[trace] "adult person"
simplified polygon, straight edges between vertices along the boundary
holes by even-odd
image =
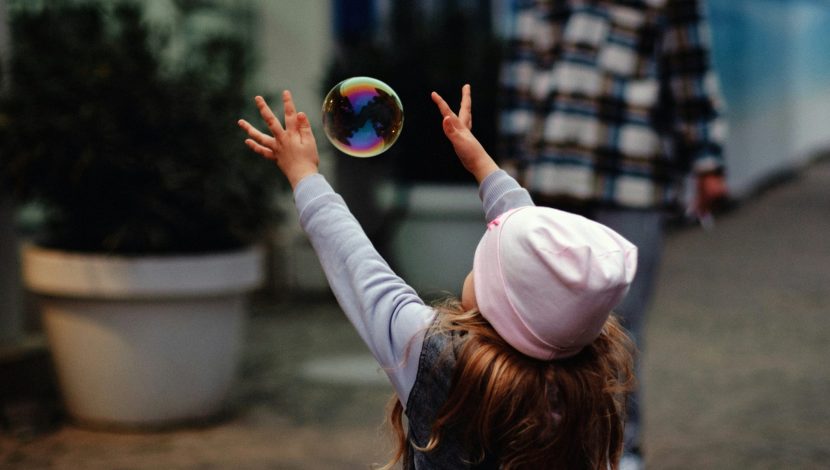
[[[536,203],[579,213],[614,229],[639,247],[638,274],[624,302],[616,309],[642,353],[645,348],[643,330],[648,304],[652,295],[663,246],[665,215],[681,209],[705,218],[716,203],[727,195],[722,147],[725,132],[716,78],[710,66],[710,41],[703,0],[517,0],[513,2],[512,21],[501,77],[502,102],[499,115],[501,142],[498,154],[504,167],[529,191]],[[643,469],[640,394],[635,391],[628,403],[623,469]],[[694,200],[686,202],[684,182],[694,180]]]

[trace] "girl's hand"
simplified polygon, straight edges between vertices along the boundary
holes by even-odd
[[[270,160],[274,160],[289,182],[292,188],[305,177],[318,172],[319,156],[309,120],[305,113],[297,113],[290,92],[286,90],[282,95],[284,111],[285,128],[281,124],[261,95],[255,98],[255,103],[272,136],[261,132],[245,120],[240,119],[238,123],[241,128],[246,131],[249,137],[245,142],[253,151]]]
[[[462,88],[462,97],[459,111],[457,115],[452,111],[448,105],[436,92],[432,92],[431,97],[437,106],[443,118],[442,125],[445,134],[452,144],[462,164],[476,179],[480,183],[491,173],[500,168],[484,149],[471,132],[472,122],[470,85],[466,84]]]

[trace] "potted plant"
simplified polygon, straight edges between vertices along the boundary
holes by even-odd
[[[143,19],[139,3],[111,1],[37,5],[14,4],[10,11],[11,53],[0,111],[0,179],[20,201],[39,204],[44,213],[43,233],[22,251],[23,279],[28,289],[39,295],[45,328],[68,413],[81,422],[123,426],[159,426],[208,417],[219,411],[234,376],[243,332],[246,295],[263,281],[263,235],[275,218],[272,202],[277,178],[267,163],[247,155],[234,123],[249,105],[245,84],[250,62],[243,40],[222,33],[182,39],[156,32]],[[173,11],[183,21],[196,10],[190,3],[179,2],[189,8]]]

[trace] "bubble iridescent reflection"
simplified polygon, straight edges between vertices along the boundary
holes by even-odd
[[[353,77],[340,82],[331,89],[325,98],[322,109],[323,129],[330,142],[339,150],[348,155],[362,158],[375,156],[389,149],[397,140],[401,132],[404,120],[402,103],[394,90],[382,81],[369,77]]]

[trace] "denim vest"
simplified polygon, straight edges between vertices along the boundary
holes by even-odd
[[[406,413],[409,425],[408,435],[409,447],[403,463],[404,469],[424,470],[429,469],[498,469],[499,466],[489,454],[479,465],[472,465],[470,455],[463,449],[457,428],[453,427],[444,430],[438,447],[430,452],[419,451],[413,446],[413,442],[420,447],[425,446],[429,440],[432,424],[449,395],[453,374],[456,364],[456,353],[464,342],[457,332],[438,333],[435,321],[426,334],[419,360],[418,372],[406,406]]]

